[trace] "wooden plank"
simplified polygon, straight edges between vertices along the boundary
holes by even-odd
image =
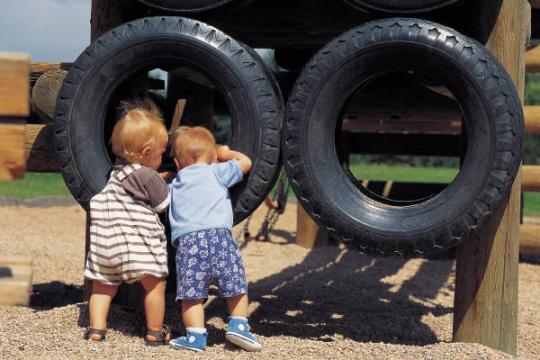
[[[29,296],[31,294],[32,280],[32,261],[31,257],[11,256],[0,256],[0,304],[24,305],[28,304]]]
[[[520,227],[520,254],[531,254],[540,255],[540,225],[536,224],[521,224]]]
[[[305,248],[309,248],[310,249],[315,247],[326,246],[328,243],[328,236],[327,232],[323,228],[319,227],[317,223],[310,217],[299,203],[297,206],[297,231],[296,244]]]
[[[522,168],[522,191],[540,192],[540,166],[530,165],[523,165]]]
[[[461,151],[460,136],[449,134],[412,134],[404,133],[400,134],[392,133],[350,133],[350,149],[351,153],[362,154],[383,154],[406,155],[429,156],[441,156],[450,157],[459,156]]]
[[[0,117],[27,117],[29,113],[29,85],[28,81],[29,75],[29,57],[27,54],[13,53],[0,53]]]
[[[0,120],[0,180],[6,181],[19,179],[23,177],[25,172],[25,150],[24,146],[25,140],[25,121],[21,119],[14,119],[9,122],[11,123],[5,123],[6,119]]]
[[[508,200],[479,233],[460,245],[457,250],[453,337],[454,341],[480,343],[515,355],[517,350],[517,306],[518,284],[519,232],[519,223],[521,179],[521,172],[518,172]],[[523,102],[524,88],[524,53],[530,21],[530,5],[524,0],[504,0],[496,23],[487,45],[491,51],[505,67],[513,80]]]
[[[416,117],[414,112],[405,118],[395,119],[387,109],[386,114],[382,114],[383,110],[376,110],[370,113],[370,109],[366,109],[361,118],[353,118],[347,117],[343,119],[342,130],[354,132],[382,132],[405,133],[436,133],[453,134],[457,135],[461,133],[461,120],[455,118],[443,116],[434,116],[430,117],[426,115]],[[528,134],[540,134],[540,105],[532,105],[530,106],[524,106],[525,122],[525,132]]]
[[[540,106],[536,105],[530,106],[524,106],[525,124],[525,132],[528,134],[533,134],[537,135],[540,134]]]

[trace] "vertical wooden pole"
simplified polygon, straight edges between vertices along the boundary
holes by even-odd
[[[91,40],[94,40],[105,32],[125,22],[136,18],[136,12],[138,9],[136,1],[124,0],[92,0],[91,17]]]
[[[301,246],[305,248],[310,248],[310,249],[315,247],[324,246],[328,244],[328,237],[327,233],[324,228],[319,227],[317,223],[311,218],[298,202],[297,209],[297,231],[296,244]]]
[[[459,246],[457,252],[453,337],[455,341],[480,343],[505,352],[515,355],[517,350],[517,308],[518,286],[519,226],[521,171],[516,177],[508,201],[479,234]],[[489,39],[487,46],[505,67],[512,78],[523,101],[524,87],[524,53],[528,27],[530,27],[530,6],[526,0],[504,0],[497,22]]]

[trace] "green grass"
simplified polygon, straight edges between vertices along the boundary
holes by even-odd
[[[398,166],[376,165],[351,164],[350,169],[353,174],[357,179],[382,180],[386,180],[390,179],[396,181],[421,182],[448,183],[452,181],[457,173],[459,169],[445,168],[432,168],[418,167]]]
[[[26,199],[47,196],[69,196],[70,193],[65,184],[61,174],[37,173],[26,173],[24,179],[10,182],[0,182],[0,197],[5,197],[21,199]]]
[[[374,165],[366,165],[352,164],[351,169],[352,173],[359,179],[381,180],[392,179],[396,181],[433,182],[445,183],[450,182],[455,176],[457,169],[445,168],[429,168],[398,166]],[[70,196],[69,191],[65,185],[61,174],[49,174],[27,173],[24,179],[11,182],[0,182],[0,197],[5,197],[21,199],[26,199],[45,196]],[[540,215],[540,193],[535,193],[529,192],[524,194],[525,212],[526,215]]]

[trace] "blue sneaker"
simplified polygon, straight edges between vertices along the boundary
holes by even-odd
[[[207,333],[199,333],[187,330],[186,332],[186,336],[178,337],[180,338],[173,339],[169,342],[170,346],[178,349],[183,348],[199,352],[203,352],[206,348],[207,338]]]
[[[240,318],[234,317],[230,317],[226,334],[226,339],[235,345],[247,351],[254,352],[261,350],[262,346],[256,339],[255,335],[250,332],[250,327],[248,323],[247,319]]]

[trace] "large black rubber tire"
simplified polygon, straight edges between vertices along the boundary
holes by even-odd
[[[161,10],[186,14],[191,13],[195,13],[213,10],[219,8],[221,8],[232,3],[239,3],[247,1],[245,0],[139,0],[147,5]]]
[[[428,11],[444,7],[457,2],[461,0],[343,0],[347,3],[355,7],[391,13],[416,13]]]
[[[116,89],[138,71],[163,66],[187,66],[203,74],[214,83],[224,96],[232,116],[232,130],[231,147],[249,155],[253,161],[253,169],[242,183],[231,190],[236,223],[240,221],[257,208],[272,187],[279,172],[281,128],[284,106],[281,94],[274,78],[260,57],[217,29],[199,21],[178,17],[154,17],[139,19],[122,25],[101,36],[82,53],[73,65],[59,94],[54,122],[54,140],[60,165],[65,181],[74,197],[84,206],[105,185],[112,163],[108,153],[104,130],[107,110]]]
[[[508,74],[492,55],[479,43],[439,24],[415,19],[391,18],[368,23],[344,33],[319,51],[307,65],[296,83],[288,102],[283,142],[284,164],[294,190],[300,202],[309,214],[333,236],[344,242],[355,244],[364,251],[383,255],[396,254],[405,256],[453,247],[480,229],[506,198],[519,166],[523,149],[523,115],[519,97]],[[341,166],[336,149],[335,131],[339,123],[339,114],[348,98],[358,87],[377,76],[393,71],[412,71],[438,76],[457,98],[463,112],[467,138],[467,150],[460,170],[453,182],[441,192],[428,200],[408,206],[396,206],[383,203],[356,186],[355,179]]]

